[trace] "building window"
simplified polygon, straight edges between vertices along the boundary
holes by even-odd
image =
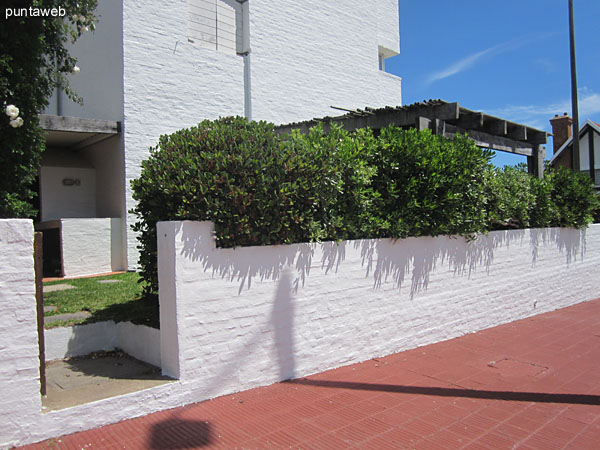
[[[380,71],[384,71],[385,73],[385,60],[390,57],[398,55],[399,53],[395,51],[385,47],[379,44],[378,49],[378,67]]]
[[[188,0],[188,40],[199,46],[231,54],[241,53],[245,52],[244,33],[245,16],[244,11],[247,2],[240,2],[236,0]]]

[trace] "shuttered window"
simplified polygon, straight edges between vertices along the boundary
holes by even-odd
[[[188,40],[202,47],[212,49],[226,53],[235,54],[242,51],[242,27],[243,23],[242,14],[242,6],[237,0],[188,0]]]

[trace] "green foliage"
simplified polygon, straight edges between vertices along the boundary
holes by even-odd
[[[536,193],[534,191],[534,183],[538,180],[527,173],[525,166],[506,166],[502,169],[492,167],[486,171],[484,181],[487,200],[488,229],[522,228],[530,226],[532,212],[535,210]]]
[[[363,129],[351,134],[336,126],[326,135],[320,126],[314,128],[306,135],[296,132],[288,136],[276,137],[272,124],[252,122],[240,117],[201,122],[198,126],[161,137],[158,146],[152,149],[149,159],[143,162],[141,177],[132,182],[133,196],[138,203],[133,211],[139,218],[132,228],[139,233],[141,274],[147,283],[146,295],[157,292],[156,253],[156,222],[163,220],[213,220],[219,246],[261,245],[385,236],[397,237],[445,234],[467,234],[484,230],[485,219],[482,183],[483,169],[489,164],[490,152],[479,149],[464,137],[448,140],[431,134],[388,128],[376,139],[371,130]]]
[[[34,217],[36,212],[30,204],[35,193],[30,188],[35,179],[44,147],[44,137],[40,129],[37,116],[47,104],[47,100],[57,86],[64,89],[73,100],[80,100],[71,90],[65,75],[71,73],[75,66],[75,60],[69,55],[66,45],[69,40],[73,42],[88,28],[93,28],[96,19],[92,13],[98,4],[96,0],[8,0],[2,3],[5,8],[25,9],[36,8],[63,8],[66,13],[64,20],[60,17],[3,17],[0,32],[0,163],[3,175],[0,179],[0,217]],[[19,110],[19,118],[24,121],[21,126],[11,127],[11,117],[4,113],[7,105],[15,105]]]
[[[586,175],[561,167],[554,169],[548,167],[542,180],[528,174],[524,165],[514,167],[508,166],[501,169],[489,169],[485,177],[485,186],[487,199],[488,229],[562,227],[584,227],[593,221],[594,214],[599,208],[598,197],[594,191],[590,178]]]
[[[378,170],[373,182],[373,189],[377,194],[371,214],[378,229],[370,235],[396,237],[449,234],[469,234],[485,230],[485,197],[482,183],[485,170],[489,165],[492,153],[477,147],[464,136],[457,136],[452,140],[434,135],[428,130],[420,133],[414,129],[406,131],[396,127],[389,127],[381,131],[375,151],[370,157],[370,162]]]
[[[593,184],[590,177],[586,174],[580,173],[562,167],[548,170],[546,175],[551,185],[550,195],[551,201],[556,209],[556,217],[552,225],[554,226],[579,228],[584,227],[593,222],[595,213],[600,209],[600,203],[597,195],[594,191]]]
[[[598,201],[587,177],[562,169],[551,171],[542,181],[528,174],[523,166],[494,169],[490,163],[492,152],[478,148],[465,135],[449,140],[426,131],[403,130],[394,126],[384,129],[377,138],[368,128],[349,133],[334,125],[327,135],[319,125],[306,134],[276,135],[272,124],[248,121],[240,117],[201,122],[198,126],[161,137],[157,146],[143,163],[141,176],[132,182],[133,196],[138,203],[133,211],[139,218],[132,228],[139,233],[141,274],[146,283],[146,294],[155,294],[158,288],[156,222],[170,220],[209,220],[214,222],[218,246],[224,247],[380,237],[434,236],[442,234],[469,236],[492,229],[557,226],[583,226],[590,222]]]
[[[132,228],[139,233],[141,274],[148,283],[147,293],[157,292],[156,255],[156,222],[163,220],[209,220],[214,222],[217,240],[222,247],[245,245],[263,245],[356,237],[361,234],[371,195],[369,183],[374,171],[364,160],[365,149],[375,142],[371,132],[363,131],[352,137],[340,128],[335,128],[328,134],[315,127],[307,136],[297,133],[280,139],[275,134],[273,125],[262,122],[249,122],[242,117],[201,122],[198,126],[161,137],[156,148],[151,149],[150,158],[142,163],[142,176],[132,182],[133,198],[138,201],[133,211],[139,219]]]

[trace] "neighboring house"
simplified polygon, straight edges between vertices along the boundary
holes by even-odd
[[[553,166],[562,166],[588,174],[592,180],[596,189],[600,189],[600,125],[588,119],[579,129],[579,154],[574,154],[573,149],[572,118],[565,113],[562,117],[557,115],[549,121],[552,126],[554,138],[554,153],[549,163]]]
[[[135,219],[129,212],[134,205],[129,181],[139,176],[141,164],[161,135],[220,116],[235,115],[282,124],[330,114],[332,105],[353,109],[367,105],[378,107],[401,104],[401,79],[383,71],[386,58],[399,53],[398,1],[394,0],[327,2],[319,0],[292,1],[242,0],[144,0],[134,1],[100,0],[98,10],[99,21],[94,32],[83,36],[72,49],[81,71],[71,79],[72,86],[84,99],[83,107],[72,102],[61,92],[56,93],[39,121],[47,132],[47,146],[40,171],[40,222],[36,227],[44,231],[47,272],[69,276],[136,268],[138,257],[137,242],[131,226]]]

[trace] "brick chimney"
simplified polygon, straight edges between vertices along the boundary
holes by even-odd
[[[552,127],[553,141],[553,154],[555,154],[560,148],[572,135],[572,126],[573,120],[566,112],[561,116],[557,115],[553,118],[549,120]]]

